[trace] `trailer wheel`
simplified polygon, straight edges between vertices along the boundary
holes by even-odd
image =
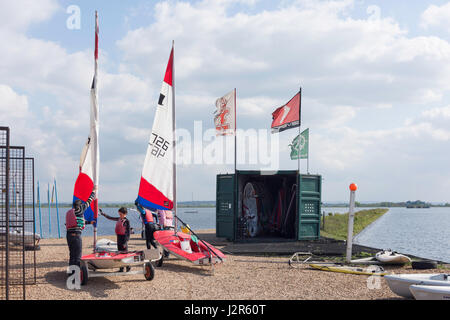
[[[80,272],[80,284],[82,285],[86,285],[88,281],[89,276],[88,275],[88,270],[85,264],[82,264]]]
[[[144,267],[144,275],[146,280],[150,281],[154,278],[155,272],[155,270],[152,264],[148,262],[147,262]]]
[[[164,257],[162,254],[160,259],[156,261],[156,267],[160,268],[161,267],[162,267],[164,259]]]

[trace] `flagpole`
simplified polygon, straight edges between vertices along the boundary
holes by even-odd
[[[172,55],[173,53],[172,62],[172,112],[173,142],[173,201],[174,215],[177,216],[177,210],[176,189],[176,137],[175,133],[176,123],[175,118],[176,120],[175,113],[175,69],[174,64],[175,66],[174,59],[174,39],[172,42]],[[175,219],[175,235],[177,232],[177,219]]]
[[[96,249],[97,235],[97,221],[95,218],[96,214],[98,218],[98,174],[99,174],[98,169],[99,162],[98,137],[98,127],[96,124],[95,145],[95,155],[96,159],[94,167],[95,172],[94,173],[94,188],[97,184],[97,188],[95,198],[97,198],[93,201],[97,201],[96,205],[94,207],[95,213],[94,211],[93,230],[93,247],[94,253]],[[98,22],[98,13],[99,12],[95,11],[95,49],[94,53],[95,67],[95,72],[94,76],[95,80],[95,85],[94,92],[95,96],[94,99],[96,100],[98,99],[97,94],[98,58],[98,27],[99,29]],[[94,107],[98,109],[98,101],[93,101],[97,103]]]
[[[234,141],[235,139],[234,147],[235,145],[234,156],[235,156],[234,167],[235,175],[237,172],[237,124],[236,101],[236,97],[237,93],[236,92],[236,87],[234,90],[234,101],[235,111],[234,115],[235,119],[235,130],[234,134],[235,138]]]
[[[232,193],[235,195],[238,194],[238,185],[237,166],[237,125],[236,98],[237,93],[236,92],[236,87],[234,90],[234,98],[235,104],[234,102],[235,110],[234,118],[235,122],[235,130],[234,134],[235,138],[235,150],[234,154],[235,158],[234,161],[234,165],[235,175],[234,173],[235,179],[235,188],[236,192]],[[234,216],[237,217],[237,212],[234,212],[237,208],[238,204],[238,199],[235,199],[233,206],[233,207]],[[237,227],[233,229],[237,230]]]
[[[296,194],[297,192],[296,209],[297,212],[296,217],[296,221],[295,226],[296,224],[295,230],[296,228],[297,237],[297,239],[300,231],[298,225],[299,227],[300,211],[300,201],[299,197],[301,188],[300,187],[301,180],[300,171],[300,151],[301,131],[300,124],[301,119],[300,114],[301,116],[301,103],[302,93],[302,89],[300,86],[299,93],[299,113],[298,117],[299,125],[299,129],[298,143],[297,141],[298,147],[297,155],[298,157],[298,170],[297,185]]]
[[[307,173],[309,176],[309,127],[308,129],[308,143],[307,158]]]
[[[298,141],[298,153],[297,151],[298,159],[298,174],[300,179],[300,161],[301,155],[300,157],[301,152],[300,148],[301,134],[301,128],[300,124],[301,118],[300,116],[301,112],[301,103],[302,93],[302,89],[300,86],[299,93],[299,119],[298,134],[299,132]]]

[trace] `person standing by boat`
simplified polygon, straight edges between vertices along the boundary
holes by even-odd
[[[106,214],[100,209],[100,213],[106,218],[113,221],[116,221],[115,231],[117,238],[117,245],[119,251],[128,251],[128,242],[130,237],[131,229],[129,220],[127,218],[127,210],[125,207],[121,207],[118,211],[120,217],[112,217]]]
[[[162,210],[158,209],[157,212],[158,216],[158,220],[162,229],[165,230],[173,229],[174,228],[173,223],[173,215],[172,211],[168,210]]]
[[[128,242],[130,238],[130,234],[132,229],[130,226],[130,223],[126,216],[127,216],[127,210],[125,207],[121,207],[118,211],[120,217],[112,217],[106,214],[100,209],[100,213],[106,218],[110,220],[116,221],[115,231],[117,238],[117,243],[118,251],[123,252],[128,251]],[[123,268],[122,266],[118,272],[123,272]],[[126,271],[128,272],[131,268],[128,266]]]
[[[140,213],[141,218],[144,224],[145,232],[146,244],[148,250],[152,246],[156,249],[157,247],[153,234],[156,230],[156,225],[157,217],[156,213],[142,207],[136,199],[135,204],[137,208]]]
[[[94,199],[97,190],[97,186],[95,186],[91,194],[86,202],[84,202],[78,199],[73,202],[73,207],[66,214],[66,225],[67,233],[66,237],[69,250],[69,266],[74,265],[80,267],[81,258],[82,254],[82,242],[81,233],[84,228],[86,223],[84,219],[84,213]]]

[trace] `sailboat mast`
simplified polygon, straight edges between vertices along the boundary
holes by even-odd
[[[99,12],[95,11],[95,43],[94,58],[95,62],[94,81],[94,99],[93,104],[94,110],[91,111],[91,125],[95,124],[94,137],[95,140],[94,147],[92,158],[94,164],[93,169],[94,188],[96,185],[98,189],[99,177],[99,154],[98,139],[99,135],[98,120],[98,116],[99,111],[98,106],[97,85],[98,69],[98,50],[99,34],[98,13]],[[95,205],[93,207],[94,211],[93,230],[93,243],[94,253],[96,248],[97,238],[97,227],[98,205],[98,190],[97,188],[96,193]]]
[[[173,54],[172,65],[172,91],[173,89],[172,98],[172,118],[173,140],[173,211],[176,218],[177,213],[176,186],[176,131],[176,124],[175,101],[175,79],[174,46],[174,39],[172,42],[172,50]],[[177,220],[175,217],[175,230],[175,234],[177,231]]]

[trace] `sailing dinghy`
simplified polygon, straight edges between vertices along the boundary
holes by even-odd
[[[115,245],[108,245],[105,249],[105,240],[101,239],[97,245],[98,191],[96,197],[84,214],[85,221],[94,225],[94,253],[82,256],[81,261],[81,284],[85,285],[89,278],[115,275],[144,274],[146,280],[152,280],[154,276],[154,268],[151,261],[156,261],[161,259],[161,253],[158,249],[127,252],[121,252],[113,249]],[[98,185],[99,177],[99,154],[98,135],[99,131],[98,124],[98,118],[99,110],[97,98],[98,51],[98,16],[96,11],[95,18],[96,18],[95,37],[95,71],[91,89],[90,134],[81,154],[80,165],[80,171],[75,184],[74,193],[74,201],[78,199],[86,202],[92,192],[95,185]],[[143,270],[122,272],[98,272],[98,270],[103,269],[130,267],[135,267],[142,266]]]
[[[150,138],[143,167],[138,194],[136,201],[145,208],[155,210],[172,210],[175,217],[175,225],[173,229],[154,231],[154,238],[165,250],[177,257],[191,262],[197,265],[211,265],[224,261],[225,255],[210,244],[204,241],[183,232],[177,232],[177,220],[187,227],[176,215],[176,180],[175,135],[175,106],[174,83],[174,49],[173,44],[171,51],[158,102]]]

